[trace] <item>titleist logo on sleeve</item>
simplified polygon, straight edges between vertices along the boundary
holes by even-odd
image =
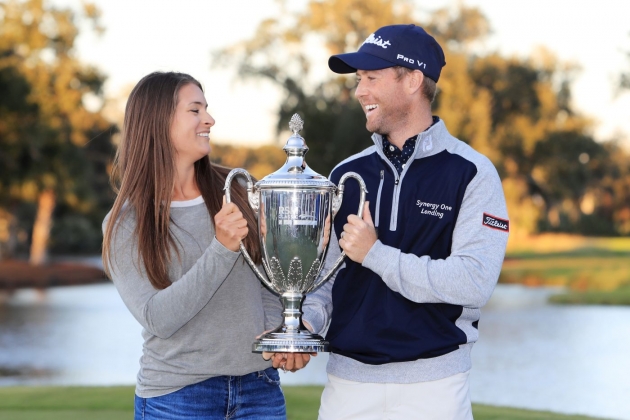
[[[499,218],[483,212],[483,225],[488,227],[506,232],[509,232],[509,220]]]

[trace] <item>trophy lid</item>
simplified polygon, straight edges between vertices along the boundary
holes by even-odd
[[[256,184],[256,188],[298,187],[335,188],[335,185],[326,178],[309,168],[305,161],[304,157],[309,149],[304,139],[299,133],[302,130],[304,122],[297,113],[292,116],[289,124],[292,134],[287,141],[283,149],[287,155],[287,159],[285,163],[281,168],[265,177]]]

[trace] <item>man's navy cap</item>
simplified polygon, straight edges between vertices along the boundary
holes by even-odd
[[[328,64],[330,69],[334,72],[343,74],[356,72],[358,70],[377,70],[397,66],[401,66],[420,71],[434,81],[438,81],[442,67],[446,64],[443,51],[437,41],[422,28],[410,23],[409,25],[394,25],[382,27],[366,39],[357,52],[334,55],[329,58]]]

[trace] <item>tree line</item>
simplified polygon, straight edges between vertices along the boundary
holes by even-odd
[[[480,9],[460,4],[456,7],[439,9],[420,19],[409,18],[420,15],[417,2],[401,0],[310,0],[303,10],[284,13],[281,17],[268,19],[262,22],[251,39],[214,52],[218,63],[236,66],[240,77],[266,80],[280,87],[285,95],[278,108],[278,132],[284,129],[293,113],[300,113],[307,122],[302,133],[310,147],[308,163],[317,163],[316,171],[325,174],[340,160],[369,146],[369,135],[364,128],[365,115],[353,96],[354,76],[338,76],[328,71],[326,79],[313,83],[311,75],[315,67],[326,67],[326,63],[313,63],[309,56],[323,56],[352,51],[378,27],[396,23],[415,23],[434,35],[445,51],[447,65],[443,70],[438,84],[439,92],[434,105],[434,113],[444,120],[450,132],[490,158],[498,169],[504,185],[514,235],[551,231],[595,235],[630,235],[630,154],[616,140],[596,141],[591,134],[593,128],[589,117],[576,112],[572,104],[571,83],[578,69],[557,59],[552,52],[540,49],[527,58],[508,57],[482,48],[483,42],[490,34],[491,25]],[[619,88],[630,88],[630,78],[627,73],[620,75]],[[313,54],[313,44],[320,44],[326,54]]]
[[[98,9],[87,3],[80,12],[48,6],[41,0],[19,1],[0,2],[0,258],[21,253],[27,254],[34,266],[45,262],[48,245],[68,253],[100,248],[100,223],[114,196],[109,192],[107,170],[114,148],[111,138],[117,128],[104,118],[102,111],[104,75],[97,69],[80,62],[75,55],[74,44],[78,33],[77,20],[89,22],[99,32]]]
[[[578,69],[560,61],[550,52],[541,49],[527,58],[508,57],[484,49],[482,41],[490,35],[491,25],[479,9],[461,5],[420,15],[417,3],[410,0],[309,0],[301,10],[285,8],[281,16],[262,21],[251,39],[214,52],[214,62],[237,68],[239,77],[266,80],[280,87],[284,95],[278,107],[277,133],[285,132],[290,118],[296,112],[306,121],[302,133],[310,149],[306,161],[316,171],[326,176],[340,160],[371,145],[363,111],[353,97],[354,75],[340,76],[326,71],[323,79],[314,77],[327,63],[313,61],[312,55],[320,57],[353,50],[377,27],[400,22],[415,22],[436,37],[445,50],[447,64],[441,75],[434,113],[445,121],[450,132],[489,157],[500,171],[515,235],[552,231],[594,235],[630,235],[630,155],[616,140],[595,141],[589,117],[576,112],[571,101],[571,83]],[[101,32],[98,9],[88,2],[81,11],[50,6],[39,0],[0,2],[0,258],[28,253],[33,264],[44,262],[47,244],[54,253],[100,252],[100,225],[114,198],[108,183],[108,172],[115,150],[117,127],[103,116],[105,74],[76,58],[75,43],[80,23],[90,22],[92,30]],[[281,167],[286,157],[279,144],[250,148],[218,144],[213,146],[212,160],[225,166],[246,168],[259,179]],[[619,75],[619,89],[630,89],[630,72]],[[313,54],[313,46],[320,46],[322,54]]]

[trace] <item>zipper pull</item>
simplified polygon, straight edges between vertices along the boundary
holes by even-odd
[[[399,185],[399,178],[396,178],[395,183],[395,185]]]
[[[380,177],[382,181],[384,178],[384,170],[381,170],[380,173]]]

